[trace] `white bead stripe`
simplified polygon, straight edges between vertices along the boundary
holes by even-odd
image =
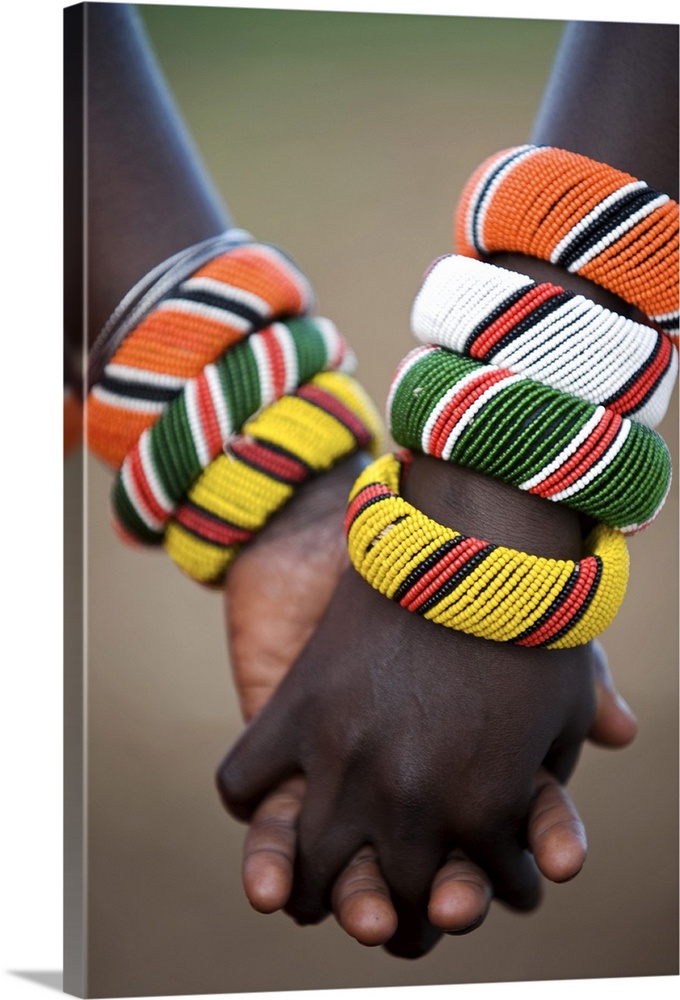
[[[210,393],[220,432],[223,442],[225,442],[233,435],[233,427],[230,414],[228,410],[227,403],[223,394],[217,369],[213,363],[205,367],[204,374]]]
[[[211,460],[210,452],[204,431],[200,413],[197,389],[197,379],[192,379],[187,384],[184,395],[185,407],[190,428],[191,436],[201,468],[205,468]]]
[[[476,413],[484,407],[489,400],[515,382],[523,380],[521,376],[515,375],[510,375],[490,386],[470,407],[465,410],[462,416],[456,423],[448,437],[441,453],[442,459],[449,460],[456,442],[475,417]]]
[[[265,400],[273,398],[273,381],[269,356],[263,336],[257,332],[249,338],[249,343],[256,361],[259,377],[260,399],[260,406],[264,405]]]
[[[468,217],[466,221],[466,235],[469,243],[483,254],[488,252],[483,239],[484,226],[488,205],[492,200],[497,188],[505,177],[523,160],[533,155],[538,151],[536,147],[527,144],[508,151],[506,156],[495,160],[481,178],[470,201]],[[478,198],[491,176],[494,176],[481,202],[478,203]],[[473,224],[476,217],[477,223]]]
[[[226,325],[244,333],[250,330],[252,325],[250,321],[235,313],[230,312],[228,308],[219,308],[198,302],[194,302],[184,299],[173,299],[164,300],[156,306],[156,311],[172,311],[195,316],[214,321],[222,325]]]
[[[566,268],[571,273],[576,273],[588,263],[602,253],[636,225],[651,214],[659,207],[669,200],[667,195],[660,196],[642,207],[604,236],[592,247],[586,251]]]
[[[180,288],[180,292],[203,292],[239,303],[255,311],[265,318],[271,315],[272,310],[270,304],[256,294],[250,291],[207,276],[192,277],[183,282]]]
[[[163,529],[164,523],[152,515],[139,492],[134,481],[134,477],[126,460],[123,464],[120,471],[120,475],[124,488],[138,515],[145,525],[152,531],[157,532]]]
[[[432,409],[424,425],[421,437],[421,448],[423,452],[428,453],[429,449],[429,440],[434,427],[440,415],[449,403],[451,399],[461,392],[463,388],[471,383],[479,381],[485,373],[476,370],[469,373],[447,389]],[[401,382],[408,369],[404,369],[398,381]]]
[[[187,380],[181,377],[120,364],[108,364],[105,369],[105,375],[112,378],[131,382],[181,391]]]
[[[97,384],[91,389],[90,394],[102,402],[113,408],[120,408],[122,400],[125,399],[125,409],[147,414],[159,414],[163,412],[167,405],[164,401],[151,401],[127,397],[123,397],[117,393],[112,393]]]
[[[599,406],[578,433],[548,465],[533,477],[518,485],[521,490],[531,490],[548,478],[570,458],[593,432],[600,422],[605,412],[605,407]]]
[[[630,432],[631,426],[629,421],[623,420],[615,438],[599,461],[586,472],[583,476],[568,487],[559,492],[550,494],[550,499],[559,502],[581,491],[607,467],[614,459],[623,446]]]
[[[167,495],[156,473],[150,450],[151,444],[151,437],[147,428],[142,434],[138,443],[138,450],[140,462],[148,485],[158,505],[170,515],[174,509],[174,504]]]
[[[647,183],[638,180],[625,185],[607,196],[592,209],[562,238],[553,250],[550,256],[550,262],[556,264],[560,256],[569,248],[579,235],[611,207],[636,191],[647,189]]]

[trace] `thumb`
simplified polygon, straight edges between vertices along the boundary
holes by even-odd
[[[595,714],[588,737],[591,742],[601,746],[616,748],[624,747],[633,741],[637,732],[637,719],[633,712],[625,701],[617,692],[609,669],[605,652],[599,642],[595,641],[593,647],[596,703]]]
[[[219,766],[216,776],[217,786],[224,806],[236,819],[248,821],[264,796],[287,778],[300,769],[297,763],[297,735],[300,727],[295,724],[294,701],[290,694],[290,685],[283,683],[276,693],[261,712],[252,720]]]

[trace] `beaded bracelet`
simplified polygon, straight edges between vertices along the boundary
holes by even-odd
[[[86,383],[89,389],[99,381],[107,363],[125,338],[156,305],[186,279],[211,260],[237,246],[255,242],[254,237],[246,231],[238,228],[231,228],[226,231],[183,249],[154,267],[128,291],[109,318],[89,351]]]
[[[597,407],[503,368],[485,364],[436,346],[414,348],[400,363],[390,388],[387,404],[387,420],[396,443],[483,472],[530,493],[565,504],[626,533],[637,532],[656,517],[664,503],[671,481],[671,459],[663,439],[655,432],[601,406]]]
[[[462,193],[455,219],[455,241],[460,254],[475,257],[501,251],[517,252],[545,260],[588,278],[636,307],[668,335],[678,336],[678,203],[651,189],[643,180],[581,155],[556,148],[529,144],[501,151],[487,159],[472,175]]]
[[[315,475],[325,471],[358,449],[365,449],[375,454],[381,432],[381,420],[367,394],[351,376],[336,372],[327,372],[317,375],[290,395],[285,395],[243,426],[243,435],[230,442],[227,452],[214,459],[192,487],[167,527],[164,542],[166,550],[181,569],[194,579],[206,585],[220,585],[229,567],[241,549],[291,497],[297,487]]]
[[[354,370],[356,363],[354,354],[329,319],[298,318],[285,323],[276,323],[236,344],[211,365],[207,365],[198,377],[187,381],[181,392],[165,409],[154,425],[144,431],[124,461],[114,483],[112,501],[114,515],[127,535],[144,544],[162,544],[166,523],[196,479],[250,416],[324,369]]]
[[[265,244],[240,245],[210,260],[173,288],[124,338],[88,395],[87,410],[88,447],[103,460],[117,468],[145,429],[151,427],[171,400],[175,398],[189,379],[194,378],[230,346],[273,320],[306,313],[313,301],[313,293],[305,277],[282,251]]]
[[[417,338],[517,372],[652,427],[659,423],[665,414],[678,372],[678,353],[668,337],[650,327],[625,318],[585,298],[550,283],[537,283],[527,276],[470,258],[448,254],[434,262],[427,272],[413,304],[410,327]]]
[[[363,578],[381,593],[434,622],[484,638],[527,646],[567,648],[585,644],[605,629],[615,617],[625,594],[628,575],[628,551],[623,534],[603,524],[597,525],[584,542],[584,557],[578,562],[540,557],[464,535],[431,519],[400,497],[400,479],[409,466],[409,453],[398,455],[387,454],[371,464],[358,478],[350,494],[345,523],[351,562]]]

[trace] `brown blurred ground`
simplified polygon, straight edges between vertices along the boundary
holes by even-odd
[[[411,964],[356,945],[331,922],[301,930],[282,915],[264,917],[251,911],[240,888],[241,827],[223,814],[213,787],[214,768],[241,726],[229,676],[220,599],[184,578],[163,554],[127,550],[114,536],[107,519],[110,473],[91,460],[87,478],[89,841],[88,919],[90,996],[116,996],[677,974],[677,551],[677,489],[653,528],[631,541],[632,579],[623,610],[604,638],[620,689],[640,715],[640,737],[622,754],[586,749],[571,788],[589,832],[590,856],[583,873],[571,884],[549,887],[539,913],[522,918],[495,907],[483,927],[467,937],[446,939],[427,957]],[[237,224],[286,248],[310,276],[319,296],[319,313],[332,317],[358,350],[362,380],[381,407],[396,363],[412,345],[408,312],[423,270],[434,257],[451,249],[451,212],[466,175],[491,151],[526,140],[560,33],[559,23],[386,15],[323,14],[148,6],[143,14],[175,95]],[[661,430],[677,457],[677,392],[674,405]]]

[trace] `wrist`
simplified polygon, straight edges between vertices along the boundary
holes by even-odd
[[[582,531],[578,514],[569,508],[527,493],[484,474],[421,454],[414,454],[410,470],[403,487],[403,497],[428,516],[464,534],[547,558],[579,560],[581,554]]]
[[[622,299],[586,278],[563,269],[541,259],[517,253],[502,252],[493,254],[485,260],[497,266],[526,275],[536,282],[550,282],[576,294],[580,294],[594,302],[622,316],[629,317],[638,312]]]
[[[340,461],[327,471],[312,478],[298,488],[285,506],[272,517],[262,530],[259,537],[267,544],[281,537],[285,538],[307,529],[313,524],[323,526],[323,530],[336,530],[344,551],[345,545],[343,527],[343,519],[350,491],[356,479],[372,460],[372,456],[366,451],[360,450]]]

